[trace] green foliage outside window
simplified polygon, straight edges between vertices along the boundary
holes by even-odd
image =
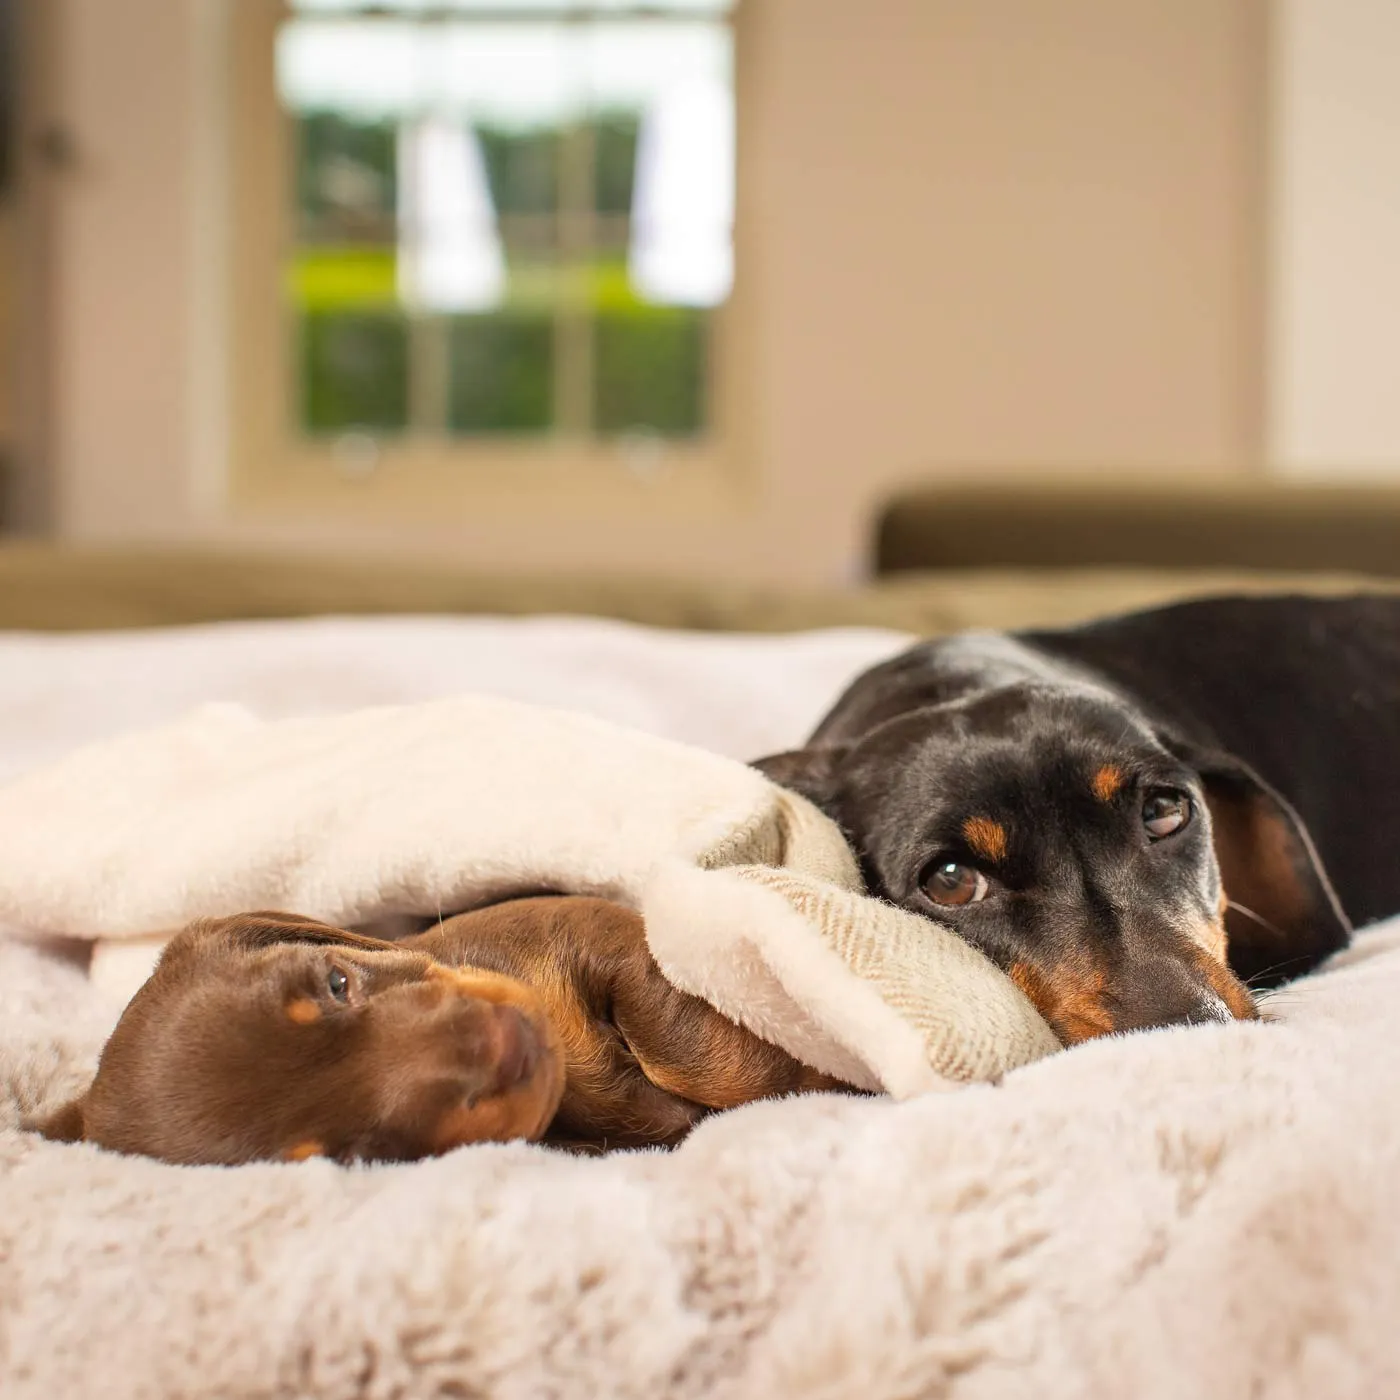
[[[408,333],[406,319],[397,314],[313,310],[303,315],[300,322],[301,418],[305,430],[314,433],[360,428],[392,432],[404,429],[408,419]]]
[[[594,321],[595,425],[603,433],[643,430],[671,437],[697,433],[705,419],[703,397],[707,318],[703,312],[690,308],[640,306],[598,313]]]
[[[383,233],[392,227],[397,198],[397,124],[390,122],[356,122],[335,113],[308,113],[297,120],[296,206],[304,228],[329,220]]]
[[[455,432],[546,432],[553,426],[554,325],[551,316],[536,312],[507,312],[450,318],[449,383],[449,428]]]
[[[517,131],[478,125],[474,129],[481,150],[492,201],[498,215],[552,215],[557,212],[562,133],[559,129]]]
[[[485,125],[475,128],[505,246],[509,278],[503,305],[486,313],[446,316],[447,433],[544,434],[555,429],[556,317],[561,305],[593,326],[593,430],[601,436],[638,429],[678,437],[698,433],[706,419],[707,311],[650,304],[637,297],[626,274],[626,217],[631,209],[638,127],[634,112],[600,113],[591,124],[594,202],[601,243],[586,260],[561,265],[553,251],[561,153],[571,133],[560,127],[518,131]],[[392,122],[356,123],[334,113],[309,113],[297,122],[296,194],[302,238],[289,264],[286,293],[294,312],[301,374],[300,414],[303,430],[315,434],[360,428],[389,433],[404,430],[409,420],[410,323],[398,303],[393,223],[397,188],[397,129]]]

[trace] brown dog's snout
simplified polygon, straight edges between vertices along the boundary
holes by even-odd
[[[539,1137],[557,1110],[564,1086],[564,1059],[553,1027],[533,989],[497,974],[435,966],[423,980],[385,995],[377,1008],[377,1035],[386,1055],[403,1067],[384,1076],[388,1098],[396,1103],[417,1100],[412,1116],[422,1123],[430,1151],[441,1152],[469,1142]],[[410,1091],[404,1082],[411,1079],[417,1087]]]
[[[544,1051],[539,1037],[521,1012],[513,1007],[500,1005],[491,1008],[484,1034],[489,1059],[496,1069],[491,1092],[502,1092],[515,1086],[534,1072]]]
[[[447,1057],[459,1068],[464,1080],[480,1086],[470,1091],[473,1098],[491,1096],[510,1091],[541,1071],[553,1048],[547,1026],[509,1003],[490,1003],[461,996],[440,1006],[435,1016],[428,1019],[428,1034],[435,1034],[440,1025]]]
[[[431,1054],[436,1049],[436,1059],[497,1061],[504,1055],[518,1055],[528,1032],[538,1039],[548,1039],[548,1015],[536,991],[514,979],[487,972],[434,965],[418,979],[379,991],[365,1008],[374,1026],[374,1035],[387,1049],[412,1042],[417,1052]]]

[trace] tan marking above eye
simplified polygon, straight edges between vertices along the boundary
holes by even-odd
[[[286,1016],[296,1024],[309,1025],[319,1020],[322,1014],[320,1006],[311,998],[302,997],[291,1001],[286,1008]]]
[[[1122,769],[1116,765],[1108,764],[1100,767],[1093,776],[1091,785],[1094,795],[1100,802],[1109,803],[1122,787],[1125,781],[1125,775]]]
[[[1007,850],[1007,833],[1004,826],[986,817],[975,816],[967,819],[963,824],[963,835],[970,848],[986,860],[998,862],[1005,858]]]
[[[283,1154],[286,1161],[298,1162],[325,1155],[325,1148],[323,1143],[314,1139],[308,1139],[292,1146]]]

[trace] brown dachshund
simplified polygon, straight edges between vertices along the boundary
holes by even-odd
[[[552,896],[517,900],[456,916],[395,944],[283,913],[255,913],[193,924],[170,942],[153,974],[129,1004],[102,1053],[95,1081],[84,1095],[36,1126],[46,1136],[179,1163],[239,1163],[269,1159],[413,1160],[474,1142],[540,1138],[582,1149],[675,1144],[706,1112],[797,1090],[841,1087],[671,986],[649,955],[640,916],[621,906],[593,898]]]

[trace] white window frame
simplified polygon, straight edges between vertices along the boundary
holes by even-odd
[[[278,27],[289,15],[283,0],[239,0],[229,7],[228,138],[228,506],[236,514],[435,519],[522,503],[551,513],[686,512],[708,504],[728,504],[743,488],[749,456],[741,437],[746,311],[743,265],[743,2],[729,17],[734,29],[739,188],[736,195],[735,286],[726,303],[710,312],[706,428],[691,439],[468,436],[457,438],[415,435],[377,439],[367,457],[349,461],[341,441],[304,436],[296,422],[293,345],[282,281],[292,210],[287,178],[292,130],[275,88],[274,47]]]

